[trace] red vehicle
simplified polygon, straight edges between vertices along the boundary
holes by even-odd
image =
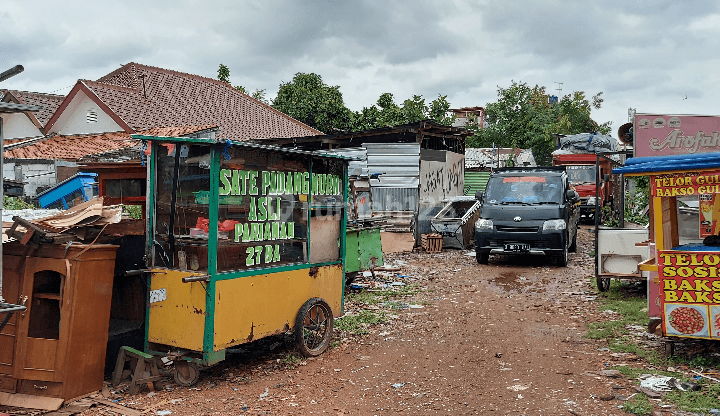
[[[553,156],[553,166],[566,166],[566,170],[570,181],[579,195],[581,200],[581,208],[580,212],[582,217],[589,218],[594,218],[596,204],[600,210],[602,206],[609,205],[612,201],[612,182],[604,180],[605,174],[611,174],[611,163],[607,160],[601,158],[599,162],[599,169],[600,187],[597,193],[598,200],[596,200],[596,179],[598,173],[596,167],[596,154],[558,154]]]

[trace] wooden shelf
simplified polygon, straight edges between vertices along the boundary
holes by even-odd
[[[638,269],[642,271],[652,271],[657,272],[658,270],[658,265],[657,265],[655,257],[653,257],[639,263],[638,264]]]

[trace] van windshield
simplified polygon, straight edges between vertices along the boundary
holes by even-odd
[[[486,188],[486,194],[484,201],[493,204],[510,204],[514,203],[525,204],[562,204],[562,198],[561,200],[562,183],[559,176],[495,176],[490,179]]]

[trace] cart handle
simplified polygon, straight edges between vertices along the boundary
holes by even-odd
[[[211,276],[209,275],[201,275],[197,276],[191,276],[182,278],[182,282],[185,283],[196,282],[200,281],[209,282]]]

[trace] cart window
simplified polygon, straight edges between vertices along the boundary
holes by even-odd
[[[296,154],[287,154],[237,147],[230,147],[222,152],[219,176],[219,187],[217,268],[220,272],[225,271],[275,267],[282,265],[307,262],[308,206],[308,195],[311,190],[310,160],[307,156]]]
[[[692,196],[687,196],[677,197],[677,206],[678,212],[677,217],[679,242],[682,246],[684,244],[699,243],[704,239],[700,237],[701,225],[699,213],[699,197],[696,195]]]
[[[310,232],[310,263],[320,263],[336,261],[340,259],[340,242],[344,205],[344,191],[343,187],[344,167],[340,160],[315,158],[313,162],[313,175]]]
[[[177,144],[163,143],[157,146],[156,164],[157,168],[155,215],[155,265],[184,270],[207,271],[208,255],[208,208],[210,181],[210,146],[197,144]]]

